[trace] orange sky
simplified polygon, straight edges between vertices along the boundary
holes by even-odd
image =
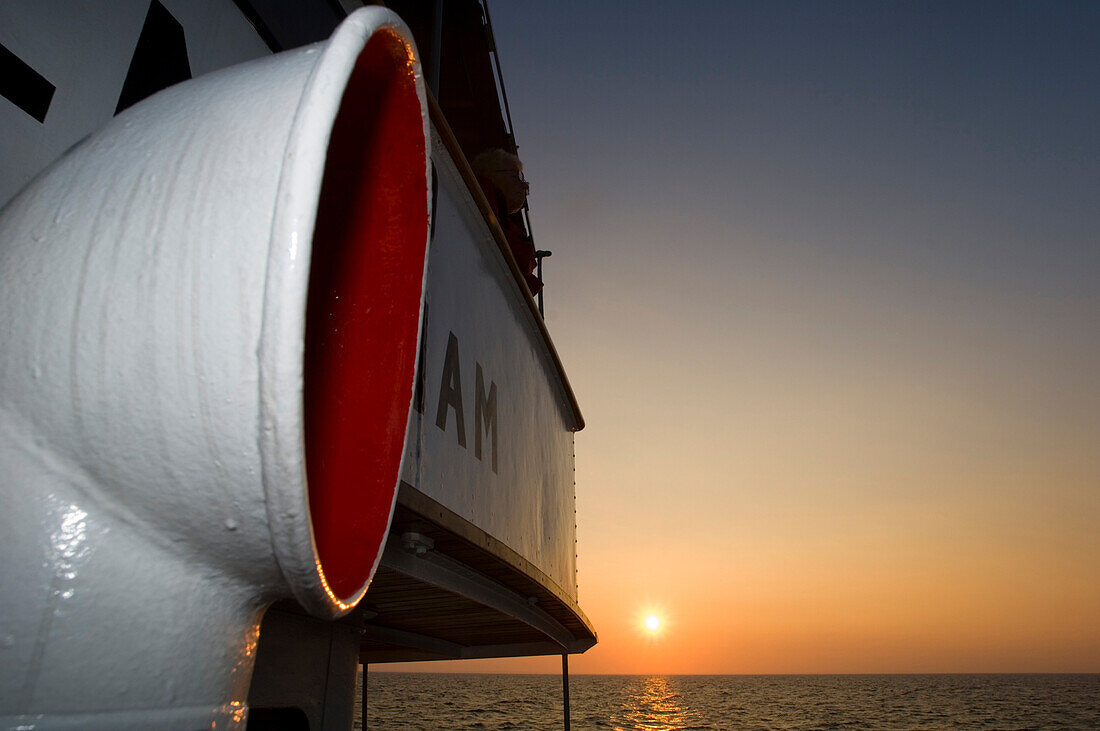
[[[1022,301],[989,293],[966,307],[967,285],[922,291],[908,273],[865,266],[856,276],[789,261],[718,273],[694,272],[690,299],[661,284],[684,276],[674,255],[641,263],[617,284],[579,276],[558,286],[551,324],[590,426],[576,437],[580,602],[600,634],[600,645],[571,662],[572,672],[616,673],[982,672],[1100,670],[1100,419],[1094,375],[1100,372],[1100,346],[1081,337],[1094,323],[1072,303]],[[557,672],[556,658],[425,665],[428,670]],[[662,615],[666,625],[655,640],[640,630],[648,611]],[[632,235],[660,237],[662,230],[642,225]],[[614,328],[620,322],[646,323],[638,332]]]

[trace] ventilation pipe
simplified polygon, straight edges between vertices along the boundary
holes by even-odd
[[[416,366],[430,211],[426,109],[420,69],[408,30],[393,13],[373,6],[352,14],[327,42],[241,65],[172,87],[127,110],[66,154],[0,211],[0,692],[0,728],[233,728],[242,724],[261,615],[273,600],[292,596],[317,617],[336,618],[361,600],[377,564],[392,513]]]

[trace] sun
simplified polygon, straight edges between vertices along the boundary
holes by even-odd
[[[639,637],[650,643],[658,642],[667,634],[672,626],[664,605],[647,602],[637,608],[631,619],[631,625]]]

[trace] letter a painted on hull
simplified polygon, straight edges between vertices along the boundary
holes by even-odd
[[[455,410],[458,443],[465,449],[466,443],[458,342],[454,333],[450,331],[444,361],[436,417],[436,425],[445,432],[447,419],[448,409]]]

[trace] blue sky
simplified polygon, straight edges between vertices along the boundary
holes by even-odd
[[[1100,180],[1095,130],[1100,129],[1100,7],[1086,4],[1026,3],[924,3],[515,3],[492,7],[518,133],[533,184],[532,204],[543,217],[556,215],[548,196],[570,195],[608,217],[634,218],[637,208],[671,208],[703,225],[735,224],[764,230],[834,256],[869,258],[999,287],[1085,294],[1097,277],[1100,258],[1088,239],[1098,231],[1095,199]],[[705,247],[690,252],[699,256],[722,255]]]

